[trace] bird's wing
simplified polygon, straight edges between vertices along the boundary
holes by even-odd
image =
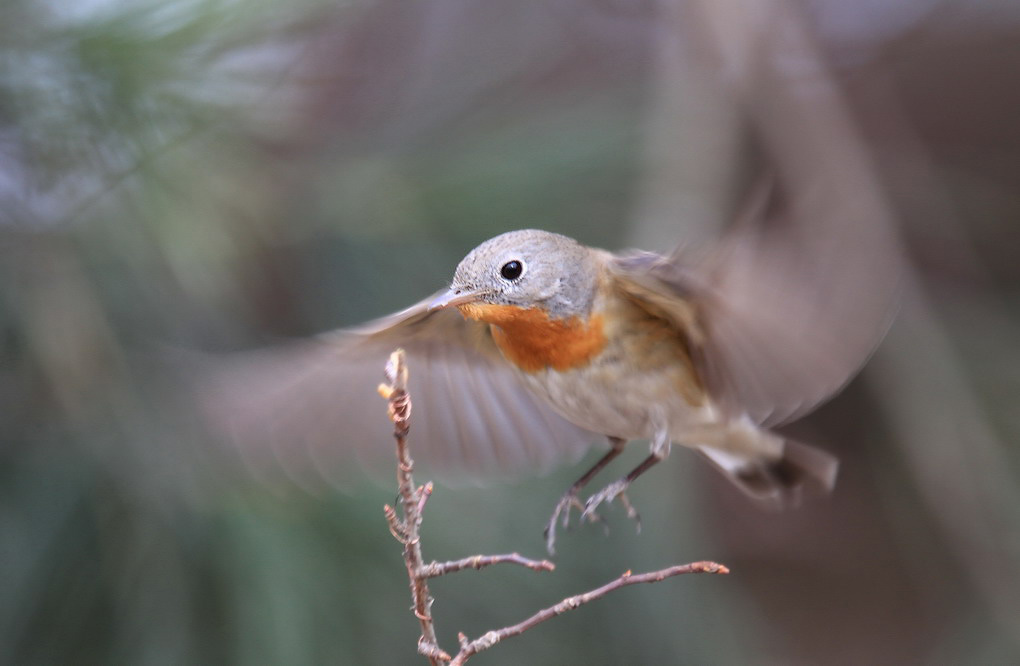
[[[497,350],[486,325],[464,320],[455,309],[427,311],[433,296],[403,311],[354,329],[343,330],[287,345],[210,360],[198,384],[198,398],[214,426],[227,431],[257,473],[278,465],[301,483],[313,472],[345,487],[366,476],[377,478],[391,474],[395,463],[392,435],[385,404],[376,391],[388,356],[397,347],[405,348],[410,372],[409,387],[413,408],[410,436],[413,458],[428,472],[448,482],[473,481],[522,472],[534,473],[582,456],[597,435],[574,426],[529,393]]]
[[[668,257],[649,253],[632,253],[615,258],[609,265],[622,287],[634,298],[648,302],[685,330],[695,347],[695,361],[709,392],[728,416],[746,415],[763,426],[774,426],[799,418],[839,391],[857,373],[882,338],[892,318],[900,286],[901,260],[895,239],[886,220],[860,219],[848,208],[826,208],[821,201],[803,200],[781,210],[766,210],[767,191],[762,190],[749,214],[711,252],[679,251]]]

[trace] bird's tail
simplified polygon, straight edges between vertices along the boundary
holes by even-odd
[[[700,452],[746,494],[767,508],[780,509],[798,504],[804,492],[829,493],[834,487],[839,465],[836,457],[820,449],[791,440],[785,440],[782,456],[776,460],[751,459],[719,449],[705,446],[699,447]]]

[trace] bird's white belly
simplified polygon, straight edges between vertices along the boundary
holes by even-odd
[[[544,370],[531,373],[521,372],[520,376],[530,389],[566,419],[577,425],[596,432],[625,439],[650,438],[664,428],[676,443],[695,444],[683,440],[685,436],[714,422],[714,411],[708,406],[691,406],[679,392],[670,390],[676,380],[670,368],[655,372],[623,373],[618,365],[595,363],[566,371]]]

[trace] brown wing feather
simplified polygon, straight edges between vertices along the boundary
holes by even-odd
[[[258,473],[278,465],[299,482],[315,484],[320,475],[344,487],[366,476],[388,477],[393,467],[392,439],[384,402],[376,392],[387,356],[398,346],[407,350],[413,406],[411,439],[416,459],[425,472],[446,480],[464,482],[523,472],[533,473],[550,469],[554,464],[579,459],[597,436],[573,425],[533,398],[496,350],[486,325],[464,320],[455,310],[426,311],[432,296],[406,310],[355,329],[344,330],[276,348],[243,353],[210,361],[199,385],[199,398],[213,425],[227,433]]]
[[[901,266],[896,243],[887,223],[875,207],[861,204],[861,215],[848,206],[826,208],[824,199],[804,200],[791,207],[765,215],[761,205],[766,199],[758,194],[755,210],[712,253],[678,252],[668,257],[649,253],[636,253],[617,258],[610,267],[638,293],[661,308],[699,344],[698,366],[711,394],[725,412],[733,416],[744,413],[763,426],[774,426],[798,418],[838,392],[866,361],[890,323],[898,295]]]

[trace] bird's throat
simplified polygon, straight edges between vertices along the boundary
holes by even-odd
[[[464,317],[488,323],[495,343],[507,359],[526,372],[535,372],[548,368],[561,371],[587,364],[604,349],[607,341],[601,315],[595,314],[585,319],[575,316],[565,319],[553,319],[543,310],[537,307],[527,308],[479,303],[471,303],[458,306]]]

